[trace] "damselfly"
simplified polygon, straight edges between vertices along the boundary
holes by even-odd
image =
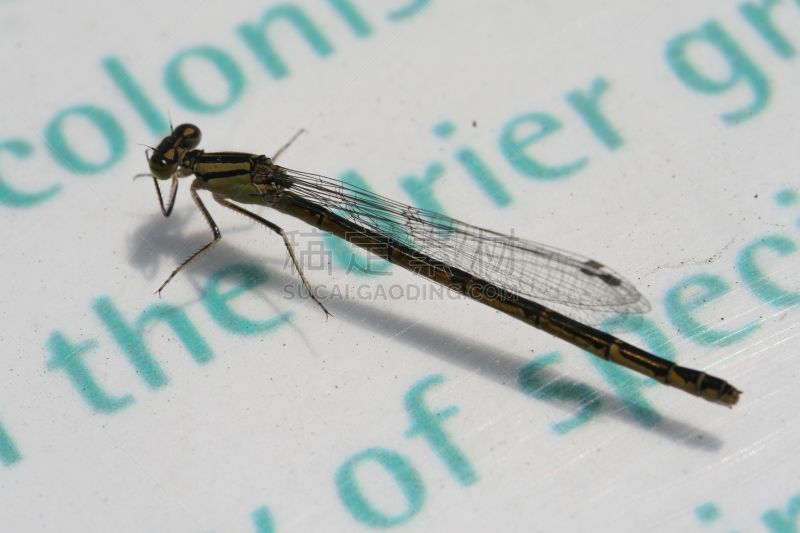
[[[390,262],[447,287],[568,342],[596,356],[702,398],[729,406],[737,403],[740,392],[725,381],[696,370],[684,368],[538,303],[534,299],[580,310],[614,313],[644,313],[650,307],[634,286],[612,270],[595,261],[551,247],[486,230],[428,211],[414,208],[330,178],[284,168],[273,162],[282,149],[271,159],[263,155],[232,152],[207,153],[196,149],[202,137],[199,128],[183,123],[161,142],[148,159],[163,215],[169,216],[174,206],[179,178],[195,175],[190,194],[213,232],[213,240],[179,266],[158,289],[158,294],[175,275],[219,241],[222,234],[198,194],[200,189],[210,191],[215,201],[281,234],[288,252],[307,291],[328,316],[328,312],[311,289],[282,228],[237,204],[257,204],[278,210],[365,249]],[[166,207],[157,180],[171,180],[171,193]]]

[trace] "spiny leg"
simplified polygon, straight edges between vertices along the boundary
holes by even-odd
[[[285,245],[292,260],[306,289],[313,299],[321,308],[326,313],[326,318],[331,315],[325,307],[315,295],[310,284],[305,277],[303,272],[295,255],[292,247],[282,228],[251,212],[223,198],[214,193],[213,197],[218,203],[270,228],[277,233],[283,238]]]
[[[178,187],[178,180],[177,176],[173,176],[171,182],[171,190],[169,199],[168,203],[168,207],[165,208],[162,195],[160,189],[158,185],[158,181],[153,175],[153,180],[157,193],[160,205],[161,211],[165,217],[169,217],[172,211],[175,204],[176,195]]]
[[[148,176],[152,177],[159,201],[161,210],[165,217],[169,217],[174,206],[176,194],[178,186],[177,175],[172,176],[171,190],[168,207],[165,208],[162,195],[156,178],[152,174],[146,173],[138,174],[133,177],[134,180],[139,178]]]
[[[174,206],[178,185],[178,180],[176,179],[180,176],[174,174],[172,177],[171,190],[168,207],[165,208],[162,195],[158,183],[158,181],[154,175],[149,173],[142,173],[134,176],[133,179],[135,180],[141,177],[149,176],[153,178],[154,185],[156,189],[162,213],[165,217],[169,217]],[[148,150],[146,150],[144,154],[148,155]]]
[[[181,264],[178,268],[173,271],[167,279],[156,292],[159,296],[164,287],[172,280],[175,275],[198,257],[207,251],[221,239],[221,232],[201,200],[197,192],[200,184],[198,179],[195,179],[190,188],[192,198],[205,218],[214,235],[214,240],[205,246]],[[177,179],[173,178],[175,185],[173,185],[173,195],[176,188]],[[172,203],[168,209],[172,210]]]
[[[274,162],[282,153],[284,151],[306,130],[300,129],[294,136],[275,153],[271,159]]]

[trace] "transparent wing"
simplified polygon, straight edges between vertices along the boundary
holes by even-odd
[[[290,190],[299,196],[311,200],[362,227],[383,234],[432,258],[486,280],[504,289],[535,300],[540,300],[573,308],[608,313],[644,313],[650,309],[648,302],[631,283],[612,270],[593,260],[552,247],[483,229],[436,213],[408,206],[334,179],[283,168],[292,183]]]

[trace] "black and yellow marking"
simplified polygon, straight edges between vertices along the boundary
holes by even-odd
[[[159,191],[162,212],[168,217],[174,203],[177,178],[195,174],[191,195],[214,232],[214,240],[178,267],[161,287],[159,291],[183,268],[216,243],[222,235],[197,194],[198,188],[210,191],[218,203],[243,214],[279,233],[282,237],[301,278],[315,301],[327,312],[324,306],[314,296],[282,228],[230,202],[264,205],[290,215],[373,253],[382,258],[535,327],[607,361],[617,364],[704,399],[729,406],[737,403],[740,392],[727,382],[699,371],[683,367],[627,343],[611,335],[581,323],[531,300],[501,288],[492,283],[434,259],[381,233],[365,228],[292,190],[292,180],[267,156],[233,152],[206,153],[194,149],[200,141],[200,131],[196,126],[184,124],[163,140],[150,159],[151,173],[158,179],[173,178],[173,191],[168,209],[164,205]],[[623,282],[607,271],[602,264],[589,260],[580,271],[588,276],[597,277],[609,286],[618,286]],[[170,175],[164,178],[164,172],[170,169]]]
[[[180,163],[180,159],[185,152],[193,149],[198,146],[201,139],[201,132],[197,127],[190,124],[183,124],[174,129],[170,135],[164,138],[149,158],[149,167],[155,179],[166,180],[172,178]]]

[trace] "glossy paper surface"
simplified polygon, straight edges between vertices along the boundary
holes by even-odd
[[[0,1],[0,218],[0,528],[4,531],[251,532],[396,530],[401,531],[689,531],[789,533],[800,529],[800,462],[798,448],[800,277],[800,3],[788,0],[718,1],[633,1],[293,0],[286,2],[26,2]],[[337,178],[403,203],[591,257],[630,279],[653,307],[643,318],[580,317],[664,358],[724,378],[744,393],[731,410],[644,379],[479,304],[453,294],[265,206],[252,209],[285,230],[312,286],[333,316],[327,319],[304,291],[279,236],[216,204],[206,191],[200,194],[222,233],[222,241],[173,279],[159,297],[153,293],[182,261],[211,240],[211,231],[189,196],[190,177],[181,180],[172,216],[162,217],[150,178],[131,179],[148,169],[144,152],[170,132],[170,120],[202,128],[201,150],[273,154],[300,129],[305,130],[277,161],[285,167]]]

